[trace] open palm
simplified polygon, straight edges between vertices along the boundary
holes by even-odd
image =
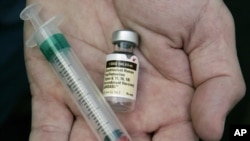
[[[79,58],[89,72],[98,87],[102,88],[105,65],[105,56],[113,51],[111,40],[112,32],[119,29],[131,29],[140,34],[140,46],[134,51],[140,61],[140,66],[137,101],[135,111],[131,113],[117,113],[119,118],[131,136],[134,141],[195,141],[200,137],[206,140],[219,140],[223,131],[225,117],[228,112],[243,96],[245,87],[236,57],[234,35],[233,21],[223,2],[210,0],[158,0],[154,1],[146,0],[101,0],[84,0],[80,1],[74,0],[69,1],[65,0],[56,1],[40,0],[43,8],[41,13],[45,20],[57,13],[64,14],[64,20],[61,29]],[[67,93],[45,59],[37,48],[25,48],[26,63],[32,92],[32,131],[29,140],[36,141],[44,140],[49,141],[78,141],[82,140],[95,141],[96,139]],[[31,27],[29,23],[25,25],[26,35],[29,35]]]

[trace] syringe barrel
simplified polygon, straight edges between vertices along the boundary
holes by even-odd
[[[54,31],[53,32],[49,31],[49,34],[44,34],[47,29],[42,29],[38,30],[34,36],[36,42],[43,54],[46,58],[51,64],[61,80],[64,85],[68,90],[73,99],[80,110],[84,118],[87,122],[97,137],[101,141],[132,141],[128,134],[111,109],[103,97],[100,91],[94,83],[84,66],[80,62],[71,48],[69,44],[63,35],[58,28],[53,27]]]
[[[67,88],[69,92],[79,109],[86,121],[97,137],[101,141],[131,141],[131,139],[126,131],[113,112],[109,106],[106,102],[101,93],[92,80],[87,71],[77,58],[64,36],[57,26],[61,20],[60,16],[56,16],[45,22],[42,21],[39,16],[39,12],[41,8],[40,4],[35,3],[26,7],[20,14],[20,18],[24,20],[30,20],[35,29],[34,34],[27,40],[26,45],[30,47],[35,47],[33,46],[38,45],[43,54],[50,63],[66,88]]]

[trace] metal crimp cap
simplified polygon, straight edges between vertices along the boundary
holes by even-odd
[[[131,42],[135,44],[137,46],[138,46],[139,38],[137,33],[133,31],[127,30],[118,30],[114,32],[113,33],[112,40],[113,44],[117,42],[124,41]]]

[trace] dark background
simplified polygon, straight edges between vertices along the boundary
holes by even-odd
[[[0,55],[0,141],[28,141],[29,131],[30,133],[31,117],[31,101],[28,82],[24,63],[23,42],[23,22],[19,19],[19,15],[21,11],[25,6],[25,0],[0,0],[0,46],[1,50]]]
[[[27,141],[29,136],[31,121],[31,100],[26,73],[24,65],[23,54],[22,28],[23,24],[18,15],[25,5],[23,0],[0,0],[0,39],[2,52],[1,50],[0,55],[0,103],[0,141]],[[250,86],[250,56],[250,32],[249,28],[250,24],[250,7],[247,0],[224,0],[229,9],[234,17],[236,29],[236,36],[238,56],[246,84],[248,89]],[[230,112],[226,121],[225,130],[222,141],[229,141],[229,129],[230,125],[245,124],[250,124],[250,98],[249,91],[247,88],[246,97]],[[4,60],[9,60],[8,62],[4,62]]]

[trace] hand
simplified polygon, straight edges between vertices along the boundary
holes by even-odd
[[[166,1],[132,0],[102,0],[60,1],[38,0],[44,6],[41,14],[46,20],[59,12],[65,16],[61,29],[97,85],[101,90],[103,81],[103,75],[105,67],[105,56],[113,51],[113,46],[111,42],[111,36],[113,31],[124,28],[133,30],[139,33],[141,40],[140,47],[134,52],[140,60],[140,65],[138,94],[135,111],[128,114],[117,114],[134,141],[191,141],[198,140],[199,136],[205,140],[219,140],[223,134],[224,122],[227,114],[240,99],[244,96],[245,86],[238,62],[235,49],[234,26],[232,18],[223,1],[201,0],[170,0]],[[95,141],[95,137],[92,133],[76,107],[45,59],[41,54],[38,48],[25,48],[25,57],[32,95],[32,130],[30,136],[30,141],[38,141],[42,140],[51,141],[78,141],[82,140]],[[31,26],[26,22],[25,30],[27,36],[30,32]]]

